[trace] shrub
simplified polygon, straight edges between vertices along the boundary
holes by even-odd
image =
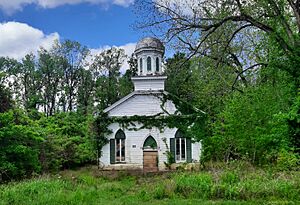
[[[289,146],[290,140],[288,136],[288,125],[281,113],[286,113],[289,108],[290,88],[283,85],[267,85],[248,89],[243,93],[236,93],[227,99],[225,109],[217,115],[217,120],[213,125],[214,135],[210,138],[204,139],[204,148],[206,159],[215,159],[227,162],[234,160],[245,160],[257,165],[273,163],[276,159],[276,157],[280,150]]]
[[[19,110],[12,110],[5,113],[0,113],[0,142],[1,146],[0,153],[0,181],[3,180],[19,179],[25,177],[30,177],[34,172],[38,173],[41,169],[39,161],[39,144],[44,140],[41,136],[41,131],[38,126],[25,115],[23,111]]]
[[[207,174],[192,174],[188,175],[186,174],[182,174],[175,177],[176,189],[176,193],[177,193],[185,197],[192,197],[201,198],[205,199],[210,197],[211,195],[211,189],[213,185],[213,181],[211,175]]]
[[[299,163],[299,155],[296,153],[283,149],[279,152],[277,160],[277,164],[276,166],[278,170],[285,171],[292,170],[296,170],[300,167],[298,167]]]
[[[71,168],[77,167],[84,164],[91,162],[95,159],[95,152],[89,130],[89,124],[88,117],[85,117],[77,113],[60,113],[54,116],[40,119],[38,123],[44,128],[45,140],[41,145],[41,153],[40,157],[42,166],[44,171],[56,171],[60,169]]]

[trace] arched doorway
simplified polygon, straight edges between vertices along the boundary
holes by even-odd
[[[143,168],[144,172],[154,172],[158,171],[158,156],[157,145],[156,141],[152,136],[148,136],[145,141],[143,145]]]

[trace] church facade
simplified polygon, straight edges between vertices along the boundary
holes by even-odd
[[[184,163],[199,162],[201,151],[201,142],[192,142],[191,138],[185,136],[176,128],[170,128],[166,127],[162,130],[155,127],[138,129],[142,126],[140,122],[136,122],[129,127],[125,128],[117,123],[110,124],[108,128],[113,132],[106,137],[110,141],[102,149],[102,154],[99,160],[104,169],[113,169],[117,170],[128,169],[142,169],[146,171],[155,171],[167,169],[165,163],[168,161],[167,152],[171,152],[174,157],[175,163]],[[159,115],[172,115],[176,113],[176,107],[170,99],[162,103],[161,96],[166,92],[164,89],[167,77],[163,75],[163,68],[162,63],[165,49],[161,41],[155,38],[144,38],[136,45],[135,53],[138,63],[138,67],[137,76],[133,77],[134,91],[104,110],[108,117],[154,116]]]

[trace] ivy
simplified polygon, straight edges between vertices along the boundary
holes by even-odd
[[[198,141],[204,137],[206,133],[206,121],[207,115],[202,111],[194,107],[190,104],[182,100],[176,96],[165,92],[161,92],[157,93],[150,93],[154,96],[158,97],[162,101],[161,105],[163,112],[153,115],[149,116],[143,115],[126,116],[118,117],[113,116],[109,117],[105,112],[100,113],[96,119],[93,126],[96,134],[96,138],[97,150],[100,152],[103,146],[108,142],[107,135],[113,132],[107,127],[113,123],[118,123],[121,128],[136,131],[143,129],[150,129],[154,127],[159,129],[161,133],[166,127],[171,128],[177,128],[184,132],[185,136],[193,138],[196,141]],[[173,114],[168,113],[164,108],[165,104],[168,100],[172,101],[175,104],[177,111]]]

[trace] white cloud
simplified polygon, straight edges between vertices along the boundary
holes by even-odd
[[[53,45],[54,40],[59,39],[59,33],[52,33],[48,35],[44,34],[41,30],[34,28],[24,23],[14,22],[8,22],[6,23],[0,23],[0,56],[10,57],[19,60],[23,58],[27,54],[31,52],[35,54],[41,46],[48,49]]]
[[[5,13],[10,14],[11,14],[16,11],[21,10],[26,5],[30,4],[34,4],[43,8],[53,8],[64,5],[68,4],[69,5],[73,5],[82,3],[86,3],[98,5],[110,5],[112,4],[120,6],[127,7],[134,3],[134,0],[0,0],[0,9],[4,11]]]
[[[27,24],[18,22],[8,22],[4,23],[0,23],[0,56],[8,57],[20,60],[27,54],[32,53],[36,54],[39,48],[42,47],[49,50],[52,46],[54,41],[59,39],[59,34],[55,32],[48,35],[44,34],[44,32],[36,28],[34,28]],[[124,49],[127,56],[130,57],[134,51],[136,43],[129,43],[119,46],[114,46],[116,47]],[[94,55],[112,47],[107,45],[95,49],[91,49],[91,54]],[[121,68],[121,72],[125,73],[129,66],[126,59]],[[88,59],[89,62],[93,59]]]
[[[102,52],[103,51],[112,47],[116,47],[124,49],[125,53],[128,57],[129,58],[130,58],[135,49],[136,45],[136,43],[127,43],[127,44],[119,46],[108,46],[108,45],[100,47],[100,48],[95,49],[91,49],[91,55],[95,55]],[[128,65],[127,60],[125,60],[120,70],[123,75],[129,68],[129,63]]]

